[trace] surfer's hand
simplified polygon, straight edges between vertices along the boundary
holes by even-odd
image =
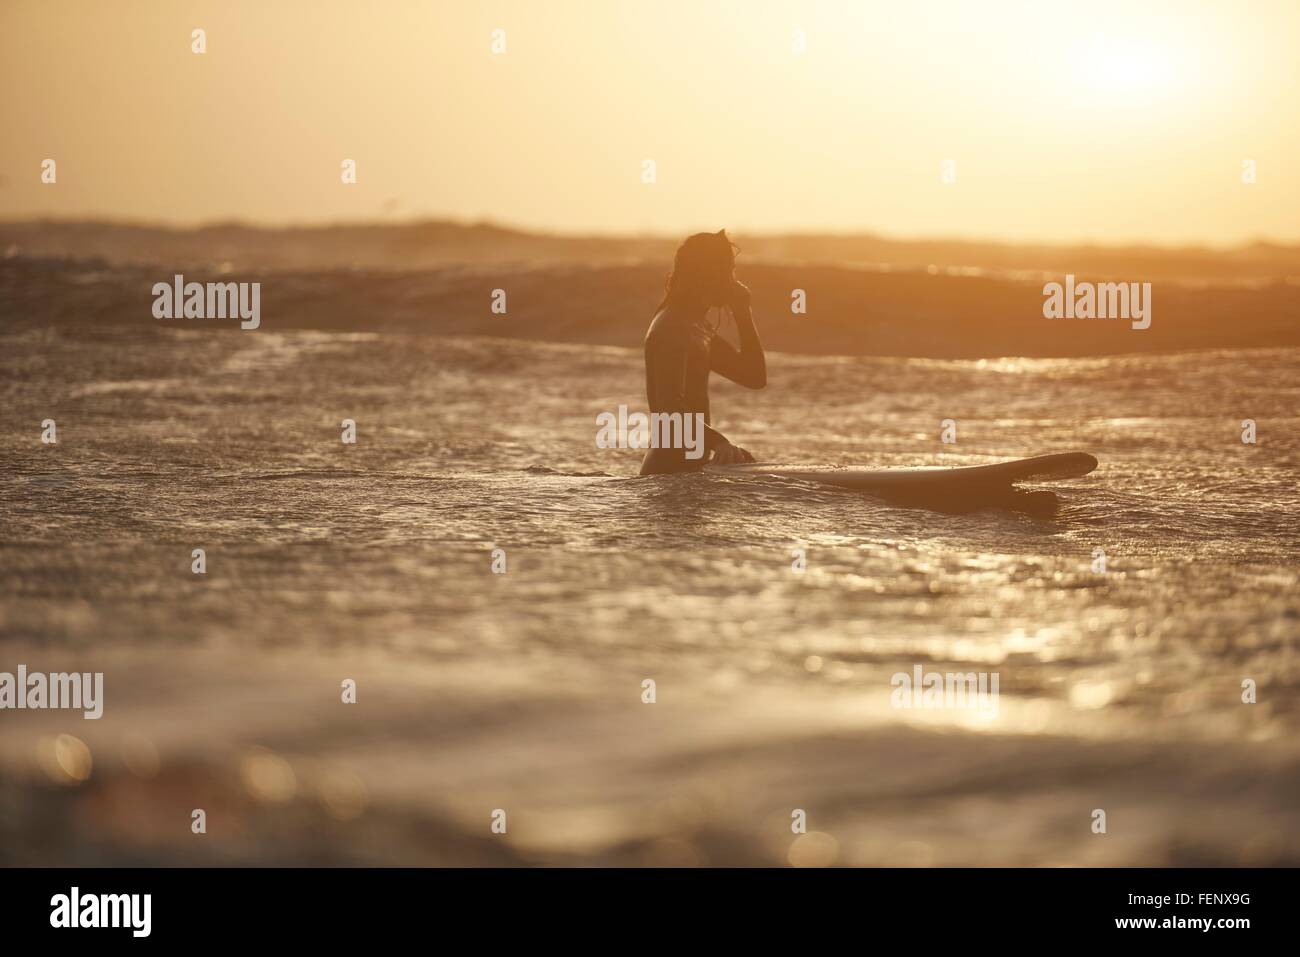
[[[747,286],[737,280],[733,280],[728,292],[728,296],[727,305],[734,310],[746,309],[750,307],[752,297],[751,292]]]
[[[703,322],[698,321],[692,323],[687,332],[692,344],[695,348],[705,352],[709,352],[715,331]]]
[[[720,465],[751,463],[755,461],[754,457],[747,451],[740,447],[735,445],[724,439],[721,444],[715,447],[711,464]]]

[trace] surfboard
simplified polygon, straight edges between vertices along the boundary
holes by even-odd
[[[1079,451],[1046,455],[986,465],[951,467],[910,467],[875,469],[839,466],[793,465],[762,463],[705,467],[706,471],[717,474],[746,474],[772,476],[832,485],[856,490],[889,492],[913,489],[978,488],[1009,485],[1026,480],[1057,480],[1083,476],[1094,470],[1099,464],[1094,456]]]

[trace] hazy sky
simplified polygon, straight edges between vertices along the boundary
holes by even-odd
[[[119,217],[183,223],[237,219],[270,223],[450,217],[565,231],[681,233],[693,229],[876,231],[892,235],[1018,239],[1229,243],[1255,238],[1300,241],[1300,1],[1192,0],[914,2],[722,0],[375,0],[0,0],[0,216]],[[358,183],[340,183],[340,163],[356,159]],[[206,29],[207,53],[191,53],[191,30]],[[41,184],[41,162],[57,161],[57,184]],[[1256,161],[1257,184],[1241,183],[1245,159]],[[492,30],[505,30],[506,53],[492,53]],[[654,160],[657,183],[641,182],[645,159]],[[956,183],[941,182],[944,160],[955,161]]]

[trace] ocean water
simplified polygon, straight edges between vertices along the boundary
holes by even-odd
[[[1051,519],[993,510],[956,515],[893,506],[855,493],[768,478],[701,475],[637,478],[638,452],[595,447],[596,414],[644,404],[639,350],[484,338],[336,332],[15,324],[1,333],[0,669],[104,672],[104,718],[44,710],[0,713],[0,859],[7,863],[478,863],[1063,865],[1300,863],[1299,625],[1300,350],[1247,350],[1101,358],[950,360],[769,356],[770,385],[762,393],[714,383],[714,425],[765,462],[879,465],[971,465],[1051,451],[1088,450],[1101,464],[1089,477],[1052,484],[1062,505]],[[923,671],[998,675],[997,708],[895,708],[892,676]],[[941,420],[956,421],[957,442],[939,442]],[[357,444],[340,442],[342,420],[356,421]],[[207,812],[207,834],[191,833],[193,809]],[[44,419],[56,420],[57,444],[40,442]],[[193,549],[206,551],[206,574],[191,573]],[[356,704],[339,700],[343,681],[356,681]],[[1241,442],[1244,419],[1256,422],[1257,443]],[[809,833],[791,833],[797,809]]]

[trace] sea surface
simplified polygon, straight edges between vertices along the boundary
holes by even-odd
[[[0,670],[104,672],[104,717],[52,711],[0,711],[0,863],[1057,865],[1300,864],[1300,571],[1300,349],[1242,350],[1073,359],[951,360],[770,355],[766,391],[714,383],[714,425],[763,461],[878,466],[979,464],[1052,451],[1090,451],[1101,466],[1086,478],[1052,484],[1063,504],[1052,519],[994,510],[955,515],[893,506],[856,493],[760,477],[636,475],[639,453],[595,447],[597,413],[645,407],[639,349],[460,336],[54,324],[0,326]],[[897,708],[892,676],[924,672],[997,674],[997,708]],[[940,442],[942,420],[956,422],[957,442]],[[342,443],[343,419],[356,422],[356,445]],[[45,419],[55,420],[57,443],[41,443]],[[204,549],[206,573],[192,573],[193,550]]]

